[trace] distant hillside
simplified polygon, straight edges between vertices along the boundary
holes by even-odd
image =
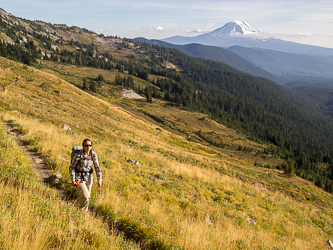
[[[255,48],[247,48],[239,46],[232,46],[227,49],[237,54],[246,60],[263,69],[275,75],[280,77],[284,77],[290,81],[303,80],[310,82],[316,82],[323,81],[324,78],[333,78],[333,73],[331,69],[333,68],[333,57],[323,56],[312,56],[296,54],[278,52],[273,50],[267,50]]]
[[[211,32],[193,37],[187,37],[177,36],[164,39],[162,41],[177,45],[196,44],[200,44],[210,46],[216,46],[225,48],[239,55],[245,60],[275,76],[275,79],[266,74],[266,76],[261,73],[259,75],[279,83],[283,85],[289,82],[296,81],[321,82],[333,78],[333,74],[331,69],[333,65],[333,49],[300,44],[279,39],[266,35],[255,29],[245,22],[237,21],[226,23],[228,24]],[[236,63],[231,65],[236,68],[254,75],[258,75],[254,70],[252,74],[248,69],[242,68]],[[184,52],[189,54],[205,58],[209,55],[199,52],[196,53]],[[217,56],[210,54],[210,59],[219,61]]]
[[[266,71],[245,60],[240,56],[235,53],[229,51],[220,47],[214,46],[209,46],[198,44],[177,45],[165,42],[158,40],[153,40],[155,39],[150,40],[143,38],[135,38],[134,41],[142,42],[161,46],[167,48],[175,48],[188,55],[191,56],[203,58],[225,63],[236,69],[246,73],[252,74],[252,75],[266,78],[278,83],[285,83],[285,81]]]
[[[326,116],[329,116],[333,118],[333,84],[328,85],[323,83],[321,88],[319,87],[307,86],[303,83],[299,83],[299,88],[297,83],[295,83],[291,86],[293,87],[292,92],[295,96],[295,101],[296,99],[300,106],[309,110],[316,110],[317,114],[322,114]]]
[[[289,88],[295,89],[296,88],[309,87],[325,89],[333,89],[333,81],[329,82],[325,81],[320,81],[317,79],[320,82],[314,81],[316,82],[300,81],[294,81],[287,84],[285,86]]]

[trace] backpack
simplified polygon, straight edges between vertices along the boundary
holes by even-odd
[[[75,146],[72,148],[71,159],[71,163],[73,160],[74,156],[78,153],[83,151],[83,147],[81,146]],[[75,168],[76,170],[76,165]]]

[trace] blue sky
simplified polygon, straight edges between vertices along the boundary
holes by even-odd
[[[176,35],[189,36],[194,36],[220,28],[228,22],[236,20],[245,21],[254,28],[262,32],[285,40],[314,45],[333,48],[333,0],[303,0],[262,0],[255,1],[239,0],[208,0],[204,1],[190,0],[183,1],[170,0],[166,1],[146,0],[141,1],[127,0],[113,1],[97,0],[93,1],[79,0],[7,0],[1,3],[0,7],[13,15],[31,20],[41,20],[52,23],[66,24],[70,26],[77,26],[108,35],[116,35],[122,37],[132,38],[141,36],[151,39],[161,39]]]

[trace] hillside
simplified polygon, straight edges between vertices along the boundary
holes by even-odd
[[[242,58],[235,53],[230,53],[231,51],[220,47],[197,44],[178,45],[165,42],[158,40],[150,40],[142,38],[136,38],[132,41],[137,41],[143,43],[147,43],[156,45],[167,48],[174,48],[179,50],[185,54],[191,56],[203,58],[225,63],[238,70],[247,73],[257,76],[263,77],[271,80],[281,84],[285,81],[275,76],[247,61]]]
[[[296,83],[295,82],[296,87],[292,89],[293,94],[299,98],[300,105],[305,105],[306,108],[313,108],[317,109],[317,112],[325,114],[327,116],[333,117],[332,109],[333,101],[333,95],[332,86],[331,88],[328,82],[326,86],[324,82],[322,88],[318,87],[308,86],[302,86],[304,84],[300,83],[301,87],[297,87]]]
[[[333,77],[331,70],[333,63],[332,57],[328,56],[312,56],[293,53],[285,53],[272,50],[253,48],[246,48],[239,46],[233,46],[226,49],[232,51],[246,60],[278,77],[283,77],[287,80],[292,81],[303,80],[309,82],[319,82],[325,79],[332,79]]]
[[[5,220],[1,220],[0,248],[30,249],[36,246],[44,248],[100,248],[125,249],[213,249],[327,249],[327,241],[333,238],[332,182],[332,159],[330,153],[330,119],[316,116],[300,108],[300,104],[292,101],[292,94],[271,81],[241,73],[227,65],[207,60],[189,57],[176,50],[132,42],[128,40],[98,35],[80,28],[19,19],[7,16],[1,27],[11,27],[7,37],[20,41],[13,44],[1,43],[1,51],[7,57],[25,64],[0,57],[0,75],[2,91],[0,95],[1,126],[13,126],[12,133],[20,133],[25,142],[41,155],[53,174],[60,173],[65,177],[52,189],[39,182],[26,155],[17,149],[16,144],[1,129],[0,138],[4,162],[1,162],[0,184],[4,187],[0,204]],[[65,191],[69,200],[78,198],[76,188],[69,185],[68,166],[72,146],[79,145],[86,137],[91,138],[103,170],[103,186],[100,190],[94,185],[89,217],[78,214],[73,203],[63,204],[53,189]],[[128,99],[121,94],[125,87],[142,95],[144,99]],[[30,32],[29,41],[24,42],[22,26]],[[61,129],[63,124],[69,124],[71,131]],[[83,234],[82,240],[73,244],[75,238]],[[30,237],[36,233],[47,237]],[[25,196],[38,198],[25,200]],[[24,204],[35,209],[25,209]],[[88,228],[94,224],[94,230]]]
[[[78,212],[77,208],[66,201],[61,199],[55,190],[40,182],[37,173],[33,172],[32,165],[30,160],[25,153],[20,150],[14,140],[10,139],[4,128],[4,119],[11,119],[11,115],[7,115],[2,110],[2,118],[0,132],[0,144],[2,160],[0,164],[1,173],[0,176],[0,186],[1,190],[0,199],[1,216],[0,249],[74,249],[92,248],[97,249],[103,248],[114,249],[140,249],[136,244],[113,232],[98,218],[89,218]]]
[[[25,63],[59,76],[85,91],[96,94],[108,101],[108,97],[113,95],[117,88],[125,87],[145,96],[150,103],[167,101],[165,106],[176,106],[187,111],[199,112],[220,123],[257,142],[273,144],[270,153],[280,160],[281,164],[274,164],[273,168],[294,172],[299,176],[314,183],[328,192],[333,191],[333,147],[332,118],[322,109],[318,109],[307,104],[305,97],[295,100],[295,96],[289,91],[269,80],[240,72],[226,64],[188,56],[175,49],[169,49],[110,36],[99,35],[81,28],[20,19],[2,11],[0,26],[3,41],[0,45],[0,54],[7,58]],[[206,133],[200,130],[190,132],[191,140],[213,145],[221,149],[226,147],[220,135]],[[159,115],[147,114],[158,125],[166,123],[168,127],[173,127],[174,121],[167,122]],[[82,67],[86,67],[86,71],[94,72],[98,69],[97,74],[84,77],[84,73],[73,77]],[[138,113],[146,115],[146,110],[133,107]],[[47,81],[43,86],[48,87]],[[109,74],[113,76],[104,78]],[[34,81],[33,76],[29,81]],[[299,100],[305,100],[302,104]]]
[[[325,193],[311,184],[298,178],[287,178],[279,171],[255,167],[247,157],[234,151],[233,156],[204,145],[191,142],[133,115],[114,105],[90,95],[61,79],[39,70],[1,59],[1,76],[9,82],[19,79],[15,84],[7,88],[1,97],[3,123],[10,120],[24,135],[25,140],[39,152],[49,164],[54,173],[61,173],[66,179],[58,185],[75,194],[75,188],[68,187],[68,160],[71,147],[80,143],[84,137],[90,137],[94,143],[94,150],[98,153],[104,174],[103,189],[94,188],[92,210],[133,229],[133,235],[145,243],[159,242],[160,247],[175,248],[180,246],[189,249],[202,249],[203,244],[210,248],[222,248],[226,249],[245,248],[265,249],[269,246],[277,248],[296,249],[324,249],[326,240],[332,237],[332,196]],[[253,148],[254,152],[246,153],[251,155],[262,146],[241,138],[224,128],[226,135],[235,141],[242,140],[242,145]],[[73,130],[69,133],[60,129],[63,123],[69,124]],[[141,165],[132,165],[127,159],[137,159]],[[22,115],[11,113],[13,109],[21,111]],[[212,226],[206,221],[207,214],[212,222]],[[266,163],[270,163],[272,159],[266,157]],[[27,166],[27,162],[22,162],[19,166]],[[248,222],[248,218],[252,219],[256,224]],[[223,127],[217,126],[216,130],[220,131]],[[191,113],[187,116],[199,116]]]
[[[333,87],[333,81],[322,81],[316,82],[298,81],[294,81],[289,83],[285,86],[292,89],[308,87],[314,88],[325,89],[332,89]]]

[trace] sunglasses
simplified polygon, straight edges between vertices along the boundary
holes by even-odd
[[[84,147],[92,147],[92,144],[88,144],[90,145],[84,145]]]

